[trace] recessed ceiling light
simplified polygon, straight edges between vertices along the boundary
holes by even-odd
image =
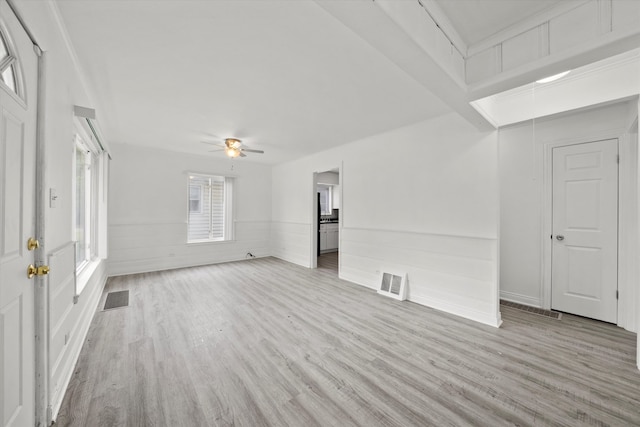
[[[536,81],[536,83],[548,83],[559,79],[565,76],[570,73],[571,70],[569,70],[541,79]]]

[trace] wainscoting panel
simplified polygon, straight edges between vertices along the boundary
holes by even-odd
[[[494,326],[499,326],[500,320],[498,310],[497,279],[497,239],[479,237],[453,236],[395,231],[352,228],[341,228],[341,278],[375,289],[378,283],[380,272],[386,269],[408,273],[408,300]]]
[[[48,278],[49,332],[49,357],[50,379],[50,390],[54,393],[61,393],[61,362],[69,349],[67,345],[70,337],[70,332],[73,328],[73,320],[70,314],[74,306],[75,284],[75,243],[71,241],[49,253],[48,260],[50,271]]]
[[[76,362],[94,313],[96,305],[106,281],[106,267],[105,262],[99,262],[80,296],[75,296],[75,247],[74,242],[69,242],[48,253],[48,262],[50,270],[48,278],[49,330],[49,400],[54,416],[60,405],[74,368]]]
[[[505,72],[530,69],[536,66],[566,58],[579,52],[584,52],[596,46],[601,46],[631,39],[640,33],[640,2],[621,0],[587,0],[578,5],[570,2],[563,2],[556,8],[533,17],[517,26],[499,32],[470,48],[466,60],[466,84],[475,84],[496,77]]]
[[[109,225],[109,272],[110,276],[179,268],[246,259],[248,251],[258,258],[269,254],[270,221],[235,221],[234,240],[225,242],[187,243],[187,223],[117,223]]]
[[[271,255],[280,259],[306,267],[310,267],[311,224],[305,223],[283,222],[272,222],[271,229]]]

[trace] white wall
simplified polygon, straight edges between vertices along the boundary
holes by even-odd
[[[273,172],[273,202],[272,255],[305,266],[311,266],[311,247],[313,239],[313,198],[315,193],[313,173],[331,169],[341,164],[340,277],[376,289],[381,269],[387,268],[408,272],[410,300],[495,326],[500,323],[497,301],[497,233],[498,211],[497,162],[497,132],[480,133],[454,113],[438,118],[367,138],[295,161],[275,166]]]
[[[318,174],[317,175],[317,183],[322,184],[339,185],[339,174],[336,172],[322,172]]]
[[[501,210],[500,241],[500,274],[501,298],[539,307],[545,306],[543,298],[543,282],[544,272],[543,247],[544,241],[543,228],[543,172],[544,144],[556,142],[584,142],[613,137],[620,137],[621,172],[626,161],[623,138],[628,129],[631,103],[623,102],[525,122],[503,128],[499,130],[500,206]]]
[[[58,196],[57,208],[45,207],[45,251],[48,255],[72,241],[72,159],[74,124],[73,105],[95,106],[81,82],[81,77],[68,50],[49,2],[16,1],[17,7],[39,44],[46,53],[45,138],[45,168],[46,190],[56,188]],[[72,373],[106,279],[105,262],[98,262],[77,302],[73,302],[74,282],[56,268],[48,279],[49,295],[49,322],[50,328],[49,343],[50,389],[51,393],[49,405],[57,412]],[[65,265],[60,267],[73,269],[73,265]],[[53,284],[56,276],[60,279]],[[66,264],[74,262],[70,258]]]
[[[124,144],[112,144],[113,157],[110,174],[109,236],[109,275],[117,275],[192,266],[245,259],[247,251],[259,257],[269,255],[269,238],[271,215],[271,167],[250,162],[245,159],[237,160],[184,154]],[[188,172],[230,176],[235,177],[234,188],[235,241],[187,244],[187,206]]]

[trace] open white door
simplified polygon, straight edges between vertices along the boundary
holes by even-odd
[[[618,139],[600,141],[553,148],[553,208],[552,281],[552,308],[558,310],[612,323],[617,323],[617,244],[618,222]]]
[[[0,49],[0,72],[2,76],[0,83],[0,223],[1,230],[0,251],[0,370],[2,385],[0,392],[0,421],[2,426],[34,426],[34,365],[34,297],[33,280],[27,277],[27,267],[34,262],[34,256],[27,246],[28,239],[34,236],[35,220],[35,158],[37,57],[33,49],[33,45],[15,17],[5,0],[0,0],[0,32],[3,40]]]

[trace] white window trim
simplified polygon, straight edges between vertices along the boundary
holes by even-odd
[[[76,235],[76,223],[77,201],[75,195],[76,187],[77,183],[76,178],[76,170],[77,166],[76,159],[76,150],[79,148],[88,152],[91,152],[84,139],[80,134],[75,134],[72,152],[72,190],[73,194],[72,201],[72,216],[71,221],[72,225],[71,232],[71,239],[77,246]],[[76,261],[75,269],[77,274],[81,273],[84,268],[92,261],[92,243],[93,245],[92,237],[94,237],[92,216],[93,200],[96,197],[89,197],[89,200],[85,200],[85,209],[88,213],[86,216],[85,230],[88,230],[87,237],[88,241],[85,249],[89,255],[79,266]],[[93,179],[89,183],[92,187],[94,186]],[[91,173],[91,167],[89,167],[88,173]],[[91,160],[93,161],[93,155],[91,155]],[[86,210],[87,206],[90,210]]]
[[[91,159],[90,166],[87,172],[90,176],[89,198],[85,201],[89,208],[86,227],[88,231],[87,258],[79,265],[74,265],[76,278],[75,283],[75,295],[79,296],[90,280],[102,260],[106,258],[107,252],[106,238],[107,234],[106,207],[107,200],[108,154],[101,151],[86,133],[83,128],[76,123],[71,153],[72,157],[71,187],[72,191],[71,240],[76,242],[76,199],[75,195],[76,187],[76,150],[78,146],[89,154]]]

